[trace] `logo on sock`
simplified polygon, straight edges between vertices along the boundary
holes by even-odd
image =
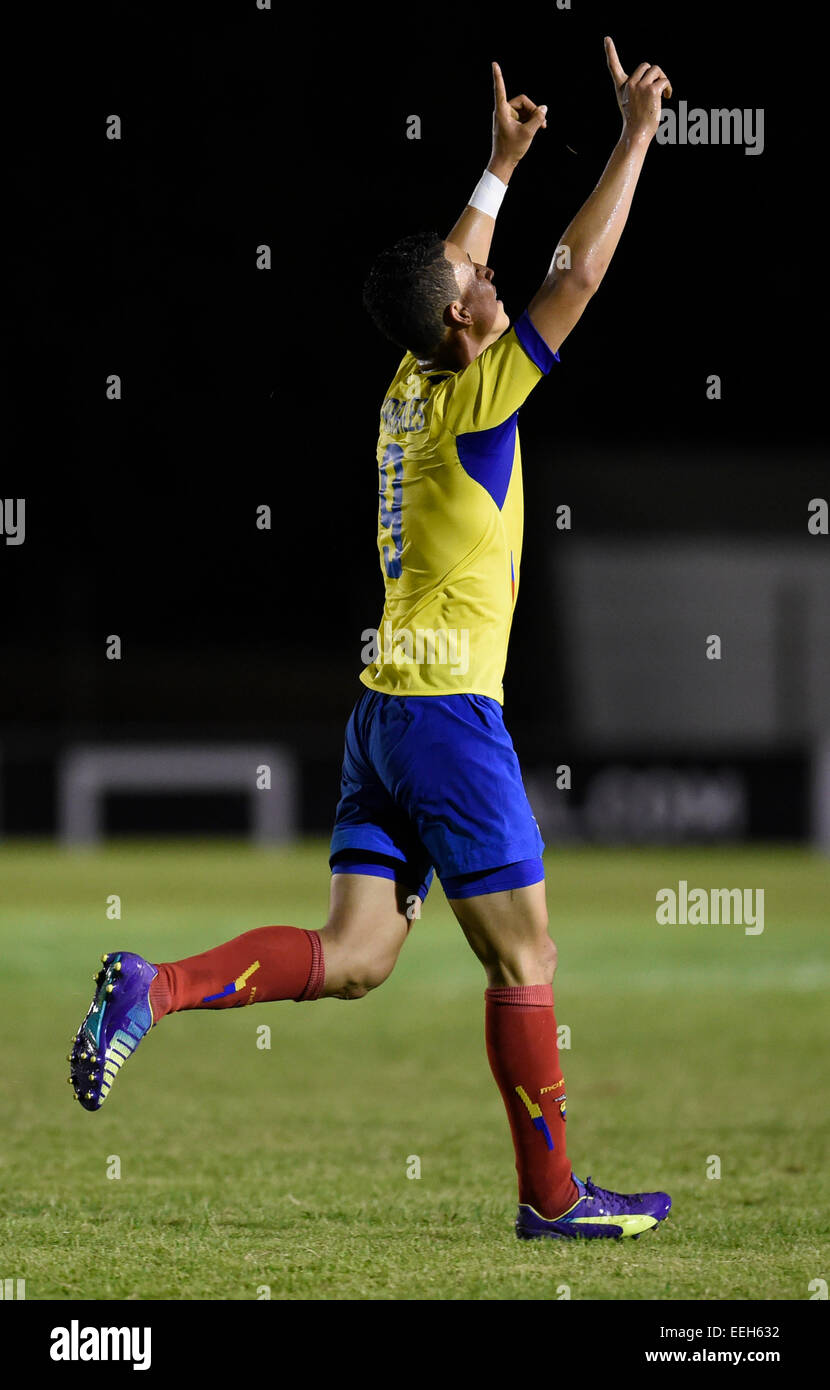
[[[241,991],[244,987],[248,979],[253,973],[260,968],[260,961],[255,961],[242,975],[235,980],[228,983],[219,993],[203,998],[202,1002],[213,1002],[227,996]]]
[[[542,1133],[546,1141],[549,1150],[553,1150],[555,1146],[540,1107],[537,1103],[532,1102],[522,1086],[516,1086],[516,1091],[528,1111],[534,1127]]]

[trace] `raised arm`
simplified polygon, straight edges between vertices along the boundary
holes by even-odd
[[[529,317],[552,351],[556,351],[578,321],[605,274],[627,220],[645,156],[659,125],[662,96],[671,97],[671,84],[662,69],[642,62],[629,77],[622,69],[611,38],[605,38],[606,55],[623,119],[623,132],[595,189],[562,235],[545,280],[528,306]]]
[[[537,130],[546,127],[547,106],[537,106],[524,94],[507,101],[504,81],[499,64],[493,61],[494,104],[492,153],[487,169],[506,186],[516,166],[529,147]],[[495,217],[468,204],[446,239],[470,254],[473,261],[486,266],[495,226]]]

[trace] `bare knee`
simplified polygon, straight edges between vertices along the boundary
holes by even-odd
[[[380,986],[390,976],[395,962],[369,961],[364,962],[355,961],[349,963],[341,972],[341,977],[337,987],[326,991],[329,996],[344,999],[356,999],[364,997],[372,990]]]
[[[497,950],[494,958],[484,962],[490,988],[526,986],[540,984],[552,984],[557,966],[557,947],[546,932],[527,943]]]
[[[360,946],[346,938],[342,940],[338,934],[325,929],[320,933],[325,969],[325,982],[322,996],[343,999],[360,999],[378,987],[388,978],[394,968],[398,952],[390,948],[373,950],[364,944]]]

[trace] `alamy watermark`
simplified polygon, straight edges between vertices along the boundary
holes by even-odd
[[[670,106],[663,107],[656,136],[657,143],[676,145],[743,145],[745,155],[760,155],[764,149],[764,109],[716,109],[690,108],[685,100],[680,100],[676,111]]]
[[[687,880],[680,880],[676,891],[671,888],[658,889],[656,896],[658,906],[655,914],[658,924],[686,924],[697,925],[744,924],[745,934],[758,935],[764,931],[764,890],[747,888],[689,889]],[[755,899],[753,913],[753,894]]]
[[[0,498],[0,536],[5,537],[5,544],[9,546],[17,546],[23,544],[25,540],[25,498]]]
[[[412,664],[448,666],[451,675],[466,675],[469,669],[469,629],[394,628],[392,622],[388,620],[383,623],[381,633],[376,629],[364,629],[361,633],[362,642],[361,657],[365,665],[374,664],[403,666]]]
[[[81,1325],[80,1320],[71,1320],[68,1327],[59,1325],[51,1330],[50,1358],[54,1361],[118,1361],[131,1362],[134,1370],[148,1370],[151,1365],[151,1327],[100,1327]]]

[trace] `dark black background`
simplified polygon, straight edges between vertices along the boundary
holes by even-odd
[[[126,3],[36,7],[7,20],[4,99],[7,282],[3,352],[6,436],[0,495],[27,498],[27,539],[21,547],[0,546],[3,636],[0,717],[8,754],[35,759],[69,736],[162,731],[277,734],[330,765],[356,692],[362,630],[379,622],[383,593],[376,549],[378,405],[401,354],[379,336],[361,307],[361,283],[377,250],[419,227],[448,233],[490,156],[491,58],[499,58],[509,90],[549,103],[548,121],[507,192],[490,257],[509,313],[516,319],[544,276],[559,235],[597,181],[620,129],[601,39],[610,31],[629,71],[642,59],[662,64],[689,106],[765,109],[765,152],[755,157],[738,148],[652,146],[621,247],[597,296],[562,351],[562,365],[522,409],[527,515],[523,584],[513,635],[514,670],[537,669],[537,681],[506,677],[507,712],[520,737],[540,711],[568,726],[555,659],[532,662],[541,625],[556,632],[547,577],[556,503],[569,502],[581,534],[805,535],[806,501],[829,486],[824,437],[824,73],[814,11],[741,5],[556,5],[260,10],[250,1],[209,6]],[[123,638],[121,663],[102,659],[108,633]],[[255,529],[255,507],[272,505],[273,530]],[[722,376],[723,400],[706,400],[708,374]],[[123,400],[105,399],[110,372],[122,376]],[[255,250],[270,244],[274,268],[257,272]],[[122,116],[122,140],[105,139],[108,114]],[[422,140],[406,139],[406,118],[421,116]]]

